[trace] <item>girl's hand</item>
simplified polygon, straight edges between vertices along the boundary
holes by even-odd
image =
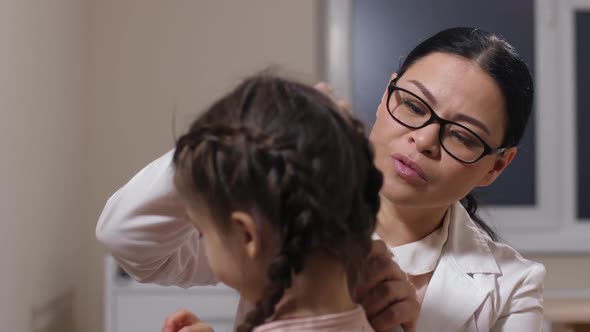
[[[406,332],[415,331],[415,326],[419,313],[420,306],[417,300],[415,287],[408,281],[406,273],[393,261],[391,253],[383,241],[375,240],[373,244],[366,268],[360,280],[355,293],[355,299],[362,305],[371,324],[376,331],[388,331],[401,324]]]
[[[200,321],[197,316],[190,312],[184,309],[180,309],[175,312],[167,317],[162,327],[161,332],[214,332],[214,330],[208,325]]]

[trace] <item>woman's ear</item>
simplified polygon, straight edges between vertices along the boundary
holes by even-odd
[[[483,187],[488,186],[494,182],[497,177],[501,174],[512,161],[516,155],[517,151],[517,147],[509,147],[499,155],[492,167],[484,177],[483,177],[478,186]]]
[[[239,243],[234,244],[242,247],[244,253],[251,259],[257,258],[261,250],[261,239],[259,232],[258,226],[251,214],[241,211],[233,211],[230,217],[231,224],[235,231],[239,242]]]

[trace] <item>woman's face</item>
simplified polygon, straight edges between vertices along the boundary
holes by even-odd
[[[441,148],[439,141],[439,124],[435,122],[421,129],[410,129],[400,124],[389,115],[387,108],[387,88],[377,110],[377,118],[370,136],[371,140],[375,147],[376,165],[384,173],[384,185],[381,193],[390,201],[400,207],[445,208],[464,197],[476,186],[486,186],[492,183],[495,179],[510,162],[516,152],[516,148],[511,148],[501,154],[493,153],[472,164],[467,164],[456,160]],[[501,146],[505,132],[507,119],[504,108],[504,98],[494,80],[473,61],[454,55],[442,53],[433,53],[422,58],[409,67],[397,82],[397,86],[413,92],[427,102],[438,116],[446,120],[453,121],[468,127],[494,149]],[[389,105],[393,109],[398,101],[393,97]]]

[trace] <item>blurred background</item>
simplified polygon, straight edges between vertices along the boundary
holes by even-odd
[[[440,29],[458,25],[472,25],[503,34],[524,54],[546,93],[538,99],[535,118],[527,133],[525,156],[515,173],[503,184],[482,195],[489,198],[490,209],[514,214],[552,210],[551,218],[538,223],[514,220],[518,228],[497,224],[511,244],[547,268],[546,293],[566,314],[557,310],[552,320],[577,321],[572,312],[588,313],[590,294],[590,232],[588,225],[590,201],[584,193],[588,184],[586,136],[569,136],[568,125],[549,127],[551,117],[561,119],[567,105],[588,105],[580,92],[590,76],[583,56],[590,45],[590,1],[461,1],[451,1],[436,6],[436,1],[380,1],[260,0],[240,1],[218,0],[0,0],[0,261],[0,331],[124,331],[113,327],[117,315],[143,316],[138,304],[122,296],[144,293],[158,298],[157,288],[143,288],[116,280],[122,277],[95,239],[94,228],[105,201],[138,170],[173,147],[174,137],[192,117],[245,76],[274,65],[284,73],[308,83],[329,80],[339,94],[352,100],[356,113],[370,125],[379,98],[399,60],[414,45]],[[543,133],[550,133],[550,142],[563,141],[571,145],[569,159],[561,162],[572,170],[544,167],[561,158],[557,151],[545,149]],[[170,307],[151,309],[171,312],[187,299],[180,292],[165,294]],[[574,125],[587,120],[587,109],[572,109],[572,132],[584,132]],[[553,209],[554,198],[563,196],[575,203],[570,214],[566,202]],[[540,82],[539,75],[556,85],[570,87],[571,94]],[[553,57],[538,58],[543,49],[553,50]],[[505,195],[514,188],[523,189],[507,200]],[[539,104],[561,107],[538,109]],[[563,35],[572,37],[560,45]]]

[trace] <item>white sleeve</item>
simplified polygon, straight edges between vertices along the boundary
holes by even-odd
[[[184,287],[214,284],[218,283],[210,268],[196,230],[190,223],[174,186],[172,162],[173,150],[151,163],[138,173],[124,186],[111,196],[101,214],[96,229],[97,239],[102,242],[126,272],[139,281]]]

